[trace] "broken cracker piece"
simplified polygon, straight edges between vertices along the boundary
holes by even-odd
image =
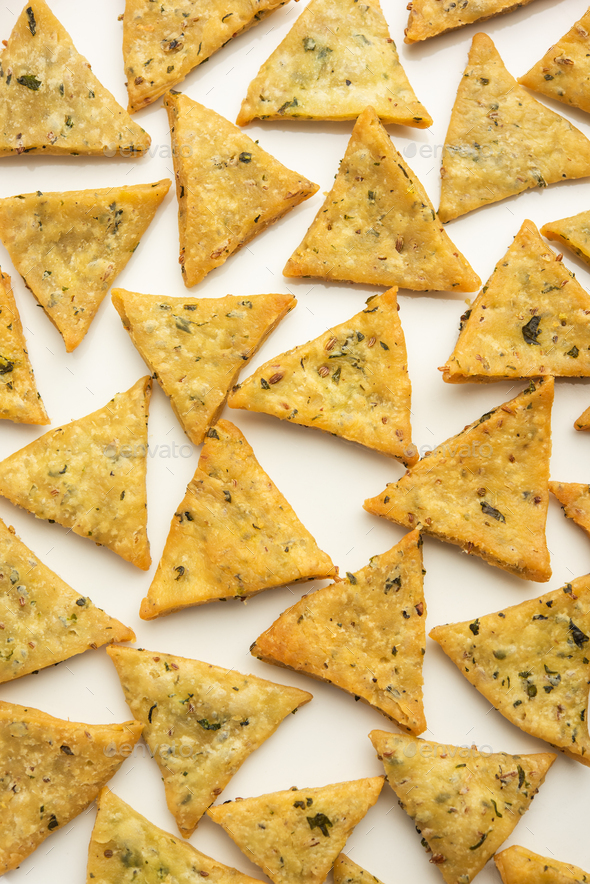
[[[269,294],[245,297],[229,295],[225,297],[201,299],[161,297],[114,289],[112,293],[112,300],[135,346],[166,394],[189,439],[196,445],[202,442],[205,434],[221,412],[229,391],[236,382],[240,372],[255,354],[266,338],[297,302],[291,295]]]
[[[549,460],[551,449],[551,411],[554,387],[553,378],[547,377],[533,383],[514,399],[497,407],[425,456],[396,483],[389,484],[380,496],[365,501],[364,509],[412,529],[417,528],[478,556],[490,563],[523,578],[543,582],[551,577],[550,559],[545,536],[545,528],[548,503]]]
[[[553,858],[540,856],[525,848],[516,845],[508,848],[494,856],[494,861],[502,878],[503,884],[585,884],[590,881],[590,874],[585,872],[581,869],[568,863],[558,861]]]
[[[590,265],[590,210],[570,217],[547,223],[541,228],[541,233],[548,239],[557,241],[573,252],[586,263]]]
[[[108,547],[127,561],[144,570],[149,568],[151,561],[147,536],[146,485],[147,426],[151,380],[147,375],[124,393],[118,394],[101,409],[61,427],[51,430],[0,462],[0,494],[40,518],[56,522],[97,543]]]
[[[589,430],[590,428],[590,408],[589,406],[575,422],[574,425],[575,429],[582,431]]]
[[[492,17],[512,11],[528,4],[532,0],[478,0],[474,3],[464,2],[449,3],[445,4],[437,0],[411,0],[408,6],[410,13],[406,30],[405,42],[409,44],[427,39],[465,26],[474,22],[482,22]]]
[[[590,536],[590,487],[588,484],[576,483],[561,483],[552,481],[548,483],[550,490],[562,505],[566,517],[571,519],[583,529]]]
[[[370,564],[353,574],[347,573],[346,578],[305,596],[281,615],[254,643],[250,653],[261,660],[298,671],[340,687],[378,709],[402,728],[412,733],[420,733],[426,729],[422,693],[422,664],[425,646],[425,616],[421,540],[419,532],[414,530],[389,551],[371,558]]]

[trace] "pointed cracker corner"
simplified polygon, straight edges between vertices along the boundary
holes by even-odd
[[[228,401],[230,407],[266,413],[287,421],[325,431],[399,459],[408,467],[418,461],[418,452],[411,440],[411,385],[407,369],[407,354],[404,335],[398,313],[397,290],[393,289],[369,299],[365,308],[348,321],[333,327],[319,337],[271,359],[233,389]]]
[[[335,859],[333,870],[334,884],[384,884],[379,879],[369,873],[356,863],[351,860],[344,852]]]
[[[586,409],[574,423],[574,427],[576,430],[583,431],[590,430],[590,407]]]
[[[503,884],[581,884],[590,880],[590,874],[569,863],[558,861],[553,857],[543,857],[525,848],[516,845],[508,848],[494,856],[494,861],[501,876]]]
[[[538,102],[508,72],[492,40],[485,34],[476,34],[470,50],[468,63],[460,82],[445,141],[441,173],[442,180],[439,218],[446,222],[479,208],[536,187],[543,187],[561,180],[590,176],[590,141],[566,119]]]
[[[367,106],[367,95],[384,123],[426,128],[432,125],[432,118],[417,98],[404,71],[378,0],[370,4],[360,4],[355,0],[311,0],[282,42],[261,67],[255,79],[250,83],[237,120],[241,127],[256,118],[265,119],[355,120]]]
[[[320,550],[311,534],[304,527],[289,504],[257,461],[252,449],[238,428],[226,420],[221,420],[208,431],[195,474],[173,518],[163,554],[147,596],[141,603],[140,618],[148,620],[191,606],[228,598],[245,599],[264,590],[294,582],[332,577],[338,572],[328,555]]]
[[[62,827],[87,808],[129,755],[141,734],[141,723],[133,721],[109,725],[93,725],[62,720],[35,709],[0,701],[0,767],[11,772],[0,781],[0,801],[2,808],[2,832],[0,836],[0,874],[13,870],[27,857],[55,830]],[[31,759],[35,760],[35,777],[30,776]]]
[[[0,419],[6,419],[19,423],[45,425],[50,423],[41,397],[37,389],[33,371],[28,354],[22,323],[13,292],[10,276],[0,271]]]
[[[128,156],[141,155],[149,148],[151,141],[149,136],[116,101],[92,73],[90,64],[76,50],[70,36],[43,0],[28,0],[17,21],[5,48],[1,53],[0,98],[0,156],[29,153],[114,156],[118,154]]]
[[[412,0],[408,7],[410,14],[408,20],[408,26],[405,31],[405,43],[409,44],[421,41],[465,26],[475,22],[481,22],[498,15],[510,12],[528,4],[532,0],[480,0],[475,4],[459,3],[444,5],[436,0]]]
[[[573,216],[546,223],[541,229],[541,233],[548,239],[558,241],[584,261],[586,264],[590,264],[590,210]]]
[[[389,784],[398,797],[401,807],[408,813],[432,854],[430,861],[437,866],[447,884],[471,881],[509,836],[535,796],[556,756],[549,753],[517,756],[480,751],[474,745],[469,749],[381,731],[372,731],[369,736],[384,766]]]
[[[71,352],[81,343],[110,287],[129,261],[169,189],[171,180],[165,179],[150,184],[56,193],[33,193],[0,199],[0,237],[24,281],[64,339],[67,352]]]
[[[207,812],[213,821],[221,825],[247,857],[261,867],[274,884],[290,884],[295,880],[304,881],[308,884],[322,884],[355,826],[376,802],[383,785],[383,777],[374,777],[309,789],[293,789],[227,803],[210,808]]]
[[[228,394],[241,372],[262,344],[297,302],[292,295],[271,294],[200,299],[145,295],[120,289],[112,289],[112,301],[135,346],[168,397],[175,413],[190,440],[196,445],[202,442],[207,431],[219,416]]]
[[[369,565],[342,580],[309,594],[282,614],[254,643],[250,652],[259,659],[295,670],[337,686],[376,708],[403,729],[418,734],[426,729],[422,692],[422,665],[425,646],[426,607],[423,592],[422,545],[419,531],[412,531],[389,551],[371,558]]]
[[[173,157],[179,207],[180,262],[185,286],[191,287],[198,283],[212,270],[221,265],[235,252],[297,205],[311,197],[319,189],[317,185],[287,168],[222,116],[180,93],[169,92],[163,97],[171,129]],[[229,225],[224,221],[228,218],[232,219]]]
[[[586,534],[590,535],[590,485],[581,483],[562,483],[551,481],[549,484],[549,488],[552,493],[562,505],[565,516],[570,519],[583,528]]]
[[[417,291],[435,290],[475,291],[482,282],[446,233],[423,186],[395,148],[374,109],[369,106],[361,114],[356,123],[332,188],[301,243],[288,260],[283,272],[286,277],[310,276],[328,279],[406,288]]]
[[[460,433],[440,445],[428,456],[423,458],[398,481],[389,485],[381,495],[365,501],[365,510],[412,529],[417,528],[483,558],[487,562],[525,579],[543,582],[551,577],[550,558],[545,535],[549,490],[549,461],[551,450],[551,412],[554,390],[553,377],[547,377],[531,383],[520,395],[487,413]]]
[[[125,393],[119,393],[101,409],[47,433],[0,462],[0,494],[42,519],[52,520],[97,543],[106,546],[126,560],[144,570],[149,568],[151,561],[147,536],[146,485],[147,423],[152,378],[145,376]]]
[[[442,369],[445,382],[486,382],[504,378],[555,377],[582,377],[590,375],[590,296],[562,262],[562,255],[558,255],[544,242],[532,220],[525,220],[514,240],[471,307],[461,318],[460,333],[455,349]]]

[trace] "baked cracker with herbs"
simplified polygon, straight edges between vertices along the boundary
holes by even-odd
[[[29,357],[21,319],[14,297],[10,276],[0,271],[0,419],[6,419],[19,423],[42,425],[50,422],[40,395],[37,389],[33,370]]]
[[[53,831],[64,826],[89,806],[104,786],[115,774],[141,735],[142,724],[131,720],[121,724],[93,725],[62,720],[38,710],[0,701],[0,817],[3,821],[0,836],[0,875],[17,868]]]
[[[577,524],[584,529],[585,532],[590,535],[590,487],[588,484],[576,483],[562,483],[551,481],[549,484],[549,489],[562,505],[563,510],[567,518],[571,519]]]
[[[472,305],[461,318],[459,339],[445,366],[440,369],[446,382],[456,383],[469,381],[482,382],[511,378],[550,375],[557,377],[578,377],[590,375],[590,296],[563,264],[562,257],[545,244],[532,220],[525,220],[519,232]]]
[[[587,884],[590,880],[590,874],[571,864],[536,854],[525,848],[514,845],[495,855],[494,860],[502,879],[503,884]]]
[[[123,22],[123,52],[129,101],[128,112],[132,113],[152,103],[172,86],[183,80],[190,71],[207,60],[230,40],[259,22],[284,4],[287,0],[235,0],[229,5],[226,0],[177,0],[172,4],[164,5],[147,0],[126,0]]]
[[[103,189],[52,193],[33,193],[0,199],[0,237],[19,273],[64,339],[67,352],[71,352],[80,344],[110,287],[129,261],[170,187],[170,179],[165,179],[156,183]]]
[[[164,99],[170,123],[179,212],[180,263],[185,284],[189,288],[201,281],[210,271],[223,264],[228,257],[293,208],[313,195],[319,189],[317,185],[287,168],[231,123],[218,114],[180,93],[168,92]]]
[[[370,874],[360,866],[349,858],[345,853],[341,853],[336,859],[334,863],[333,872],[334,884],[384,884],[378,878]]]
[[[364,509],[411,529],[415,528],[458,546],[468,553],[478,555],[489,563],[526,579],[544,582],[551,577],[550,559],[545,534],[549,492],[549,461],[551,450],[551,411],[554,387],[553,378],[548,377],[531,384],[518,396],[489,412],[425,456],[397,482],[389,484],[381,495],[365,501]]]
[[[0,495],[39,518],[59,523],[79,535],[109,548],[124,559],[144,570],[149,568],[151,561],[147,536],[146,483],[147,425],[151,380],[147,375],[124,393],[119,393],[101,409],[63,426],[53,429],[0,462]]]
[[[422,185],[393,145],[375,110],[369,106],[359,116],[330,191],[301,243],[290,257],[283,271],[286,277],[311,277],[387,286],[397,286],[418,291],[437,290],[475,291],[482,282],[446,233]]]
[[[362,3],[352,0],[310,0],[288,34],[263,65],[249,87],[237,120],[238,125],[244,125],[254,119],[286,119],[341,120],[356,119],[368,104],[372,105],[384,123],[426,128],[432,125],[432,118],[417,98],[404,71],[378,0]]]
[[[213,821],[220,825],[250,860],[260,866],[274,884],[322,884],[354,828],[376,802],[383,785],[383,777],[374,777],[308,789],[291,789],[228,803],[210,808],[207,812]]]
[[[202,442],[205,434],[222,410],[229,391],[236,382],[240,372],[255,354],[260,346],[297,302],[291,295],[271,294],[201,299],[163,297],[113,289],[112,300],[135,346],[166,394],[189,439],[196,445]]]
[[[574,423],[574,427],[576,430],[583,431],[590,430],[590,406],[580,416]]]
[[[427,39],[449,31],[454,30],[475,22],[482,22],[494,16],[510,12],[528,4],[532,0],[463,0],[459,2],[442,3],[438,0],[413,0],[407,5],[410,12],[408,20],[408,26],[405,30],[405,42],[409,44]]]
[[[147,596],[141,603],[140,618],[149,620],[187,607],[230,598],[244,599],[265,590],[295,582],[333,577],[337,572],[328,555],[320,550],[312,536],[304,527],[289,504],[257,461],[252,449],[238,428],[226,420],[220,420],[206,435],[196,472],[173,518],[164,550]]]
[[[582,178],[590,175],[590,141],[566,119],[538,102],[508,72],[490,36],[482,33],[475,35],[469,54],[468,64],[460,81],[445,140],[441,172],[442,181],[439,218],[446,222],[479,208],[536,187],[544,187],[561,180]]]
[[[374,730],[369,736],[384,766],[389,784],[398,797],[400,805],[413,821],[433,864],[438,868],[447,884],[469,884],[512,832],[534,798],[556,756],[549,753],[513,755],[480,751],[475,747],[460,747]]]
[[[265,413],[298,424],[319,429],[366,446],[410,465],[418,461],[418,451],[411,441],[410,409],[411,385],[407,369],[407,354],[402,326],[399,321],[396,288],[369,299],[365,308],[348,321],[330,329],[319,337],[270,360],[234,389],[229,398],[230,407]]]
[[[582,577],[559,589],[495,613],[479,617],[473,621],[439,626],[429,633],[466,677],[502,715],[525,732],[552,745],[583,764],[590,765],[590,742],[587,723],[588,689],[590,678],[590,577]]]
[[[587,264],[590,264],[590,210],[573,216],[546,223],[541,229],[541,233],[548,239],[557,241],[573,252]]]
[[[151,138],[117,102],[111,93],[98,81],[86,59],[77,52],[70,36],[43,0],[27,1],[0,56],[0,156],[29,153],[115,156],[118,152],[126,156],[143,154],[150,146]]]
[[[250,653],[261,660],[298,671],[343,689],[377,709],[405,730],[418,734],[426,729],[422,692],[422,663],[425,650],[425,628],[426,610],[423,588],[423,568],[420,533],[413,530],[388,552],[372,557],[369,564],[355,573],[347,573],[346,578],[305,596],[282,614],[254,643]]]
[[[285,717],[313,698],[309,693],[192,659],[112,645],[107,651],[116,667],[127,702],[135,718],[144,723],[143,736],[162,773],[168,808],[175,818],[181,834],[187,839],[192,835],[205,811],[214,802],[249,755],[274,733]],[[167,752],[164,748],[172,739],[181,746],[180,752]]]

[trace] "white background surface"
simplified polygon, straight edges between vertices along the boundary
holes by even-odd
[[[281,612],[315,584],[270,590],[247,603],[210,604],[144,624],[137,613],[164,545],[170,519],[197,464],[199,450],[182,446],[188,443],[164,395],[155,383],[149,427],[148,526],[154,564],[149,575],[59,526],[42,522],[0,499],[0,514],[44,562],[78,590],[137,631],[138,646],[192,657],[312,691],[315,700],[283,723],[275,735],[247,760],[220,800],[297,786],[312,786],[383,773],[366,734],[373,728],[396,729],[383,716],[337,689],[254,660],[248,646]],[[356,570],[400,540],[405,530],[363,512],[361,502],[404,473],[401,465],[362,447],[266,416],[226,409],[224,414],[242,428],[261,463],[342,572]],[[318,210],[345,150],[353,123],[283,122],[249,126],[247,132],[284,163],[320,184],[320,192],[255,240],[190,292],[197,297],[292,291],[300,301],[244,373],[287,348],[303,342],[359,311],[375,288],[283,279],[281,270]],[[109,300],[105,301],[80,348],[68,356],[61,338],[16,273],[4,248],[0,246],[1,268],[11,274],[37,380],[53,426],[88,414],[147,372]],[[438,370],[454,347],[464,296],[446,293],[429,295],[401,292],[400,301],[413,387],[413,440],[419,447],[436,445],[525,386],[525,382],[454,386],[445,385]],[[431,538],[424,538],[428,626],[475,617],[536,596],[590,570],[590,541],[552,499],[547,526],[554,578],[546,585],[522,581]],[[451,108],[476,25],[410,48],[402,43],[407,14],[402,0],[384,0],[383,7],[412,86],[435,120],[430,132],[389,126],[391,136],[438,206],[440,156]],[[0,194],[113,186],[173,178],[167,119],[159,101],[134,117],[152,136],[151,155],[139,160],[23,156],[0,160]],[[508,752],[545,751],[548,747],[512,726],[469,684],[435,644],[428,639],[424,668],[428,738],[461,745],[473,742]],[[130,718],[114,668],[102,648],[1,687],[0,698],[40,708],[57,716],[96,723]],[[505,846],[516,843],[589,869],[590,769],[559,756],[534,803]],[[538,225],[590,208],[590,182],[563,183],[495,204],[447,225],[447,231],[485,281],[527,216]],[[292,2],[222,49],[178,88],[234,121],[247,84],[305,6]],[[439,870],[430,865],[411,822],[386,784],[379,800],[351,836],[347,848],[351,857],[385,882],[441,882]],[[123,1],[55,0],[50,4],[101,81],[126,106],[121,46]],[[536,0],[529,6],[484,24],[514,76],[522,75],[586,10],[586,0]],[[175,194],[172,189],[117,285],[142,292],[180,297],[186,293],[179,269]],[[85,880],[87,847],[94,819],[94,807],[48,839],[5,880],[13,884],[77,884]],[[556,386],[552,478],[563,481],[590,481],[590,437],[573,431],[573,422],[590,402],[588,381],[559,381]],[[138,749],[110,783],[115,792],[162,828],[177,832],[167,808],[157,765]],[[258,878],[264,876],[207,817],[191,840],[199,849]],[[0,456],[5,457],[45,431],[4,421],[0,429]],[[0,38],[7,38],[21,8],[20,0],[4,0],[0,6]],[[553,102],[552,106],[590,136],[590,116]],[[563,258],[585,288],[590,287],[590,270],[568,252]],[[476,880],[482,884],[501,880],[491,862]]]

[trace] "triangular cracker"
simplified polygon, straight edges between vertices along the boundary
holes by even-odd
[[[182,94],[169,92],[164,100],[170,123],[179,212],[180,261],[185,285],[190,288],[202,280],[210,271],[224,263],[228,257],[293,208],[313,195],[319,189],[317,185],[287,168],[222,116]]]
[[[134,881],[144,883],[160,881],[188,884],[200,884],[205,877],[209,884],[260,884],[260,882],[235,869],[223,865],[154,825],[114,794],[109,788],[104,788],[97,798],[98,811],[89,847],[87,884],[129,884]]]
[[[445,232],[422,185],[396,150],[373,108],[368,106],[358,118],[332,188],[306,235],[285,266],[283,273],[289,277],[311,276],[329,279],[388,286],[397,286],[420,291],[431,289],[440,290],[475,291],[482,282]]]
[[[552,481],[548,484],[550,490],[562,505],[566,517],[571,519],[582,528],[590,535],[590,487],[588,484],[574,483],[561,483]]]
[[[558,861],[553,858],[541,856],[521,846],[513,846],[495,855],[494,860],[504,884],[588,884],[590,880],[590,873],[586,873],[580,868],[567,863]]]
[[[533,383],[514,399],[494,409],[425,456],[396,483],[389,484],[383,494],[364,502],[365,510],[413,529],[418,528],[523,578],[543,582],[551,577],[550,559],[544,535],[548,503],[549,460],[551,449],[551,411],[554,383],[551,377]]]
[[[127,702],[134,716],[144,724],[143,737],[161,770],[169,809],[175,818],[182,835],[187,838],[192,835],[205,811],[211,806],[249,755],[274,733],[285,717],[312,699],[312,694],[188,658],[112,645],[108,653],[116,667]],[[172,738],[183,747],[181,752],[168,754],[159,750]]]
[[[0,55],[0,156],[30,152],[54,154],[114,155],[119,152],[126,155],[143,154],[152,142],[149,135],[136,123],[92,73],[90,64],[75,48],[71,38],[43,0],[27,0],[5,48]]]
[[[440,369],[446,382],[489,381],[498,379],[548,375],[563,377],[590,376],[590,297],[552,249],[545,244],[533,222],[525,219],[519,232],[470,309],[462,317],[458,342],[446,365]]]
[[[285,612],[259,637],[251,648],[251,653],[262,660],[302,672],[312,677],[338,686],[373,706],[410,733],[420,733],[426,729],[422,693],[422,664],[425,646],[425,610],[420,532],[412,531],[388,552],[372,557],[369,565],[339,581],[305,596]]]
[[[0,835],[0,875],[15,868],[41,844],[53,831],[64,826],[87,807],[119,768],[141,735],[141,722],[129,721],[121,724],[93,725],[61,720],[38,710],[0,701],[0,816],[2,824]]]
[[[132,630],[93,605],[90,599],[79,594],[39,560],[0,518],[0,684],[60,662],[85,651],[115,641],[136,641]]]
[[[203,604],[220,599],[249,597],[261,591],[289,583],[334,576],[337,572],[328,555],[320,550],[315,541],[299,520],[292,508],[257,461],[252,449],[238,428],[226,420],[221,420],[207,433],[197,469],[173,518],[163,554],[147,596],[141,603],[140,618],[147,620],[190,606]]]
[[[442,179],[439,215],[443,223],[471,211],[538,186],[543,187],[561,180],[590,176],[590,141],[566,119],[538,102],[508,72],[491,38],[485,34],[476,34],[470,50],[468,64],[461,79],[445,141],[441,173]]]
[[[254,374],[234,388],[228,402],[231,407],[266,413],[290,422],[320,429],[379,451],[410,465],[418,461],[418,451],[411,441],[410,411],[411,385],[407,370],[407,355],[403,330],[398,316],[396,288],[368,300],[367,307],[348,321],[330,329],[319,337],[274,358],[256,370]]]
[[[145,570],[149,568],[151,562],[147,535],[146,488],[147,424],[151,379],[145,376],[125,393],[118,394],[102,408],[64,426],[53,429],[0,462],[0,494],[42,519],[58,522],[81,536],[108,547],[126,560]]]
[[[273,11],[285,4],[286,0],[233,0],[229,8],[226,0],[178,0],[166,6],[146,0],[126,0],[123,22],[123,51],[129,100],[128,111],[132,113],[152,103],[171,87],[184,79],[191,70],[205,61],[234,37],[255,25]]]
[[[255,79],[250,83],[237,120],[239,125],[245,125],[253,119],[277,119],[290,118],[324,120],[355,120],[368,104],[372,105],[384,123],[426,128],[432,124],[432,118],[416,97],[401,63],[378,0],[372,0],[371,5],[357,0],[310,0],[286,37],[261,67]]]
[[[575,429],[582,431],[590,430],[590,408],[589,406],[575,422],[574,425]]]
[[[440,0],[411,0],[408,6],[410,13],[408,20],[408,26],[405,30],[405,42],[409,44],[424,40],[462,27],[475,22],[482,22],[492,17],[509,12],[528,4],[532,0],[478,0],[474,3],[462,2],[441,3]]]
[[[115,279],[126,265],[170,187],[170,179],[151,184],[68,192],[26,194],[0,200],[0,238],[7,249],[16,268],[64,339],[67,353],[76,348],[84,337],[101,303]]]
[[[398,797],[401,806],[410,816],[432,855],[429,861],[437,866],[447,884],[468,884],[509,836],[535,796],[556,756],[550,753],[517,756],[504,753],[480,752],[475,746],[465,748],[374,730],[369,736],[385,768],[388,782]]]
[[[558,241],[588,264],[590,264],[590,211],[586,211],[573,216],[546,223],[541,229],[541,233],[548,239]]]
[[[580,108],[590,113],[590,8],[586,12],[556,44],[552,45],[543,58],[518,80],[520,84],[568,105]]]
[[[28,354],[22,324],[13,293],[10,276],[0,271],[0,419],[7,419],[20,423],[43,425],[50,422],[40,395],[37,390],[33,371]]]
[[[360,866],[351,860],[346,854],[342,853],[336,859],[334,863],[333,872],[334,884],[383,884],[377,877],[370,874]]]
[[[588,689],[590,674],[590,606],[590,577],[582,577],[562,588],[495,613],[480,617],[473,621],[435,627],[430,633],[467,679],[511,722],[533,736],[545,740],[582,763],[590,765],[590,742],[587,723]]]
[[[227,803],[210,808],[207,812],[213,821],[221,825],[248,858],[262,868],[265,874],[276,884],[291,884],[295,881],[304,881],[308,884],[322,884],[353,829],[375,803],[383,786],[383,777],[374,777],[308,789],[292,789]]]
[[[207,430],[221,412],[229,391],[237,380],[240,372],[255,354],[265,339],[297,302],[291,295],[272,294],[201,299],[160,297],[115,289],[112,293],[112,300],[134,344],[165,392],[189,439],[196,445],[201,443]]]

